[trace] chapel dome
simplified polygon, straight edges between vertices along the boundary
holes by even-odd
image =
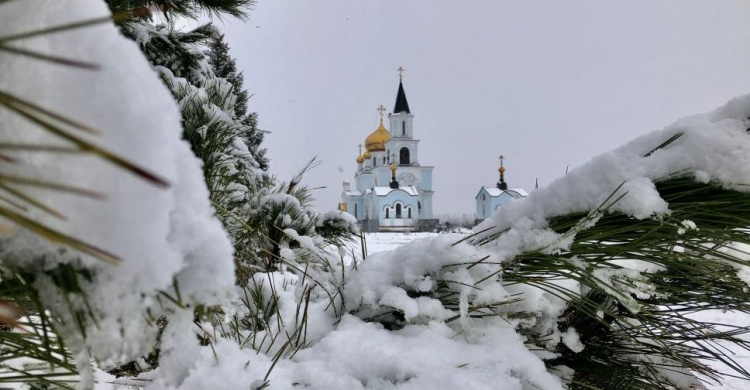
[[[365,139],[365,146],[368,152],[381,151],[385,151],[385,144],[390,138],[390,134],[383,124],[382,118],[379,127]]]

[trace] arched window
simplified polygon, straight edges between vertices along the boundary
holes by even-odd
[[[408,207],[407,210],[408,219],[412,219],[412,208],[410,207]]]
[[[358,205],[356,202],[354,205],[354,215],[356,219],[358,216]]]
[[[389,208],[387,206],[385,209],[385,218],[388,219],[390,218]]]
[[[402,208],[400,203],[397,203],[396,206],[396,218],[402,218]]]
[[[386,163],[386,159],[387,158],[383,157],[383,165],[387,164]]]
[[[402,165],[410,165],[410,152],[408,148],[404,147],[403,146],[400,150],[399,157],[400,155],[400,160],[399,164]]]
[[[402,124],[402,135],[405,135],[405,121],[403,121]]]

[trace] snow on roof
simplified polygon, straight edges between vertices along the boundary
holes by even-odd
[[[373,191],[374,191],[376,196],[387,196],[391,191],[400,190],[404,191],[410,196],[419,196],[417,189],[413,186],[404,186],[397,189],[393,189],[389,187],[373,187]]]
[[[362,194],[362,192],[355,190],[351,191],[345,191],[345,195],[350,196],[361,196]]]
[[[528,196],[525,190],[521,188],[516,188],[503,191],[496,187],[486,187],[486,186],[482,188],[492,197],[498,197],[505,193],[514,198],[519,198]]]

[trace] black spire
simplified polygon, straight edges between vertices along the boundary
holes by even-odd
[[[402,82],[400,81],[394,110],[393,111],[394,114],[405,112],[410,115],[410,112],[407,100],[405,94]]]

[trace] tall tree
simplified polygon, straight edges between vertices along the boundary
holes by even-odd
[[[237,70],[235,59],[229,53],[229,47],[225,40],[223,34],[217,34],[208,42],[208,60],[215,75],[218,77],[226,79],[234,88],[234,93],[236,97],[234,108],[234,112],[246,127],[246,131],[242,136],[248,146],[250,151],[261,169],[268,170],[268,160],[266,154],[266,149],[260,148],[262,142],[264,137],[264,132],[257,127],[257,112],[248,113],[248,103],[250,95],[244,87],[244,77],[243,72]]]

